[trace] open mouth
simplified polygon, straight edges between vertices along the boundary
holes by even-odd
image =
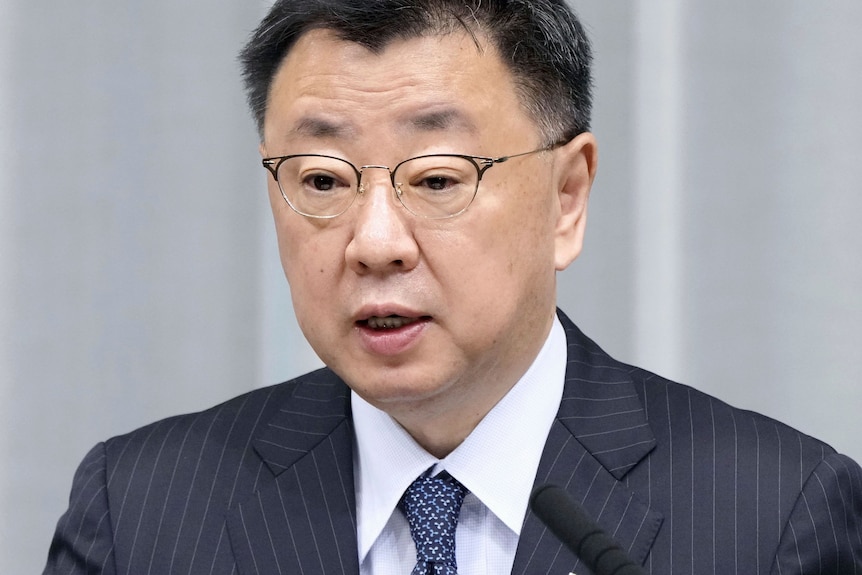
[[[397,329],[424,319],[429,319],[427,316],[423,317],[407,317],[396,315],[390,315],[385,317],[377,316],[372,316],[359,322],[360,325],[364,325],[371,329],[378,330],[388,330]]]

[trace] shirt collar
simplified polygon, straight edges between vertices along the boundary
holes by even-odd
[[[565,334],[559,320],[555,318],[549,336],[530,368],[459,446],[441,461],[427,452],[390,416],[352,393],[352,407],[355,430],[355,480],[357,503],[357,532],[359,556],[362,561],[385,526],[403,493],[414,479],[433,466],[435,474],[445,469],[456,478],[511,530],[519,535],[526,514],[529,497],[545,442],[559,407],[563,390],[567,349]]]

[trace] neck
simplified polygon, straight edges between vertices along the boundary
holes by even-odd
[[[482,380],[476,377],[467,382],[454,383],[447,392],[407,404],[391,404],[379,407],[385,411],[403,427],[423,449],[439,459],[446,457],[461,444],[497,404],[515,385],[529,368],[538,353],[538,349],[513,370],[508,371],[511,375],[505,378],[499,376]],[[500,373],[496,366],[486,366],[484,373]]]
[[[508,350],[462,374],[457,381],[453,381],[426,397],[375,405],[387,413],[400,424],[423,449],[439,459],[446,457],[461,444],[484,418],[515,385],[531,366],[544,344],[554,320],[553,314],[536,337],[526,337],[521,341],[523,348],[516,350]]]

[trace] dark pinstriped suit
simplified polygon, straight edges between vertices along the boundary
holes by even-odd
[[[561,314],[568,341],[568,363],[564,396],[540,464],[537,481],[563,484],[636,559],[654,574],[786,574],[807,573],[862,574],[862,471],[854,462],[821,443],[761,415],[734,409],[711,397],[611,359]],[[59,521],[46,574],[315,574],[358,573],[352,465],[352,433],[348,387],[325,368],[276,387],[254,391],[204,412],[165,420],[97,446],[87,455],[75,477],[69,511]],[[529,514],[520,540],[513,573],[587,574],[586,568]]]

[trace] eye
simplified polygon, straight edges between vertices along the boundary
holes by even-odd
[[[310,183],[313,188],[319,191],[328,191],[332,190],[335,186],[335,180],[333,177],[325,175],[318,175],[310,177]]]
[[[420,194],[436,195],[458,193],[469,178],[460,166],[455,165],[451,166],[430,166],[411,174],[408,181],[411,189]],[[424,168],[420,165],[412,165],[411,168]]]
[[[317,171],[311,171],[303,175],[301,179],[302,187],[309,193],[323,194],[324,193],[335,193],[350,187],[350,183],[343,178],[329,172],[319,170]]]
[[[432,176],[428,176],[419,181],[416,185],[422,187],[435,191],[443,191],[458,184],[459,182],[452,178],[447,176],[437,175]]]
[[[470,189],[476,178],[476,170],[474,165],[466,158],[454,155],[429,155],[419,157],[406,161],[399,167],[399,171],[411,192],[432,201],[439,201],[444,198],[459,196]]]

